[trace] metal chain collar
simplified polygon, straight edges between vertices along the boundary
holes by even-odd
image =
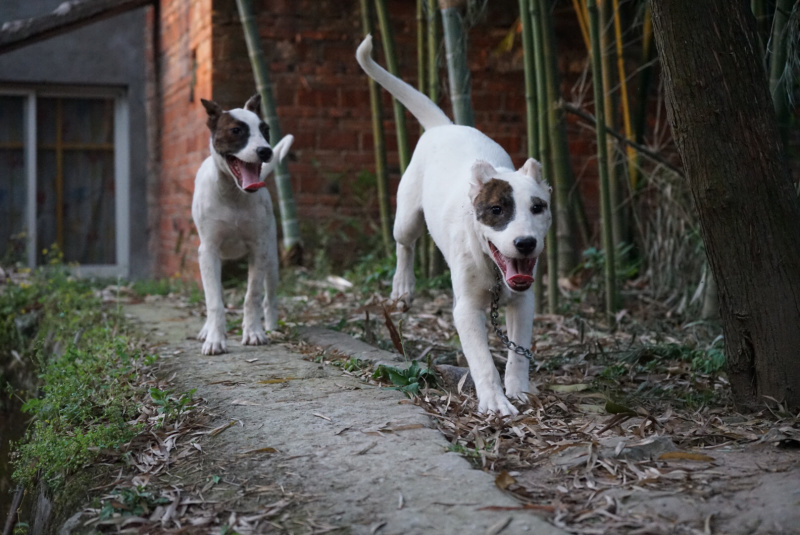
[[[499,300],[503,282],[501,276],[495,268],[495,284],[491,291],[492,293],[490,317],[490,321],[495,333],[505,347],[509,350],[524,357],[534,364],[532,351],[523,347],[510,340],[506,334],[501,331],[498,325],[498,321],[499,313],[498,309],[499,305]]]

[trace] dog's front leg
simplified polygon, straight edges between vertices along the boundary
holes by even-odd
[[[218,251],[211,251],[207,245],[201,243],[198,253],[199,264],[206,302],[207,314],[206,322],[198,335],[198,339],[204,341],[201,352],[206,355],[226,353],[225,315],[221,282],[221,260]]]
[[[460,337],[461,345],[468,363],[478,398],[479,404],[478,410],[483,413],[494,412],[503,415],[514,415],[519,412],[510,402],[504,394],[499,374],[495,366],[488,346],[485,313],[481,304],[468,296],[461,295],[457,298],[453,313],[455,325]]]
[[[262,345],[268,343],[268,339],[261,322],[262,316],[261,304],[263,299],[267,269],[267,254],[266,249],[263,245],[250,255],[249,261],[247,290],[244,303],[242,330],[242,345]]]
[[[522,348],[531,348],[535,302],[533,291],[529,289],[521,295],[517,295],[510,299],[506,309],[506,319],[508,338]],[[529,375],[529,360],[509,349],[505,375],[505,384],[506,394],[508,398],[527,401],[525,394],[530,392]]]

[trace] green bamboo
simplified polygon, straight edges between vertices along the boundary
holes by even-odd
[[[379,94],[377,84],[369,77],[368,82],[369,87],[374,143],[374,149],[376,164],[376,177],[380,218],[381,236],[386,255],[391,255],[392,249],[391,225],[389,204],[385,140],[382,124],[383,120]],[[360,0],[360,5],[362,16],[362,25],[365,34],[372,34],[373,28],[368,0]]]
[[[277,115],[273,91],[255,19],[251,0],[236,0],[258,93],[261,95],[261,103],[263,116],[270,129],[272,140],[277,141],[282,138],[282,133]],[[281,161],[276,166],[274,172],[281,219],[285,257],[298,265],[302,260],[302,248],[299,228],[291,185],[291,178],[285,162]]]
[[[394,43],[393,33],[387,9],[385,0],[375,0],[375,5],[385,53],[387,70],[396,77],[400,77]],[[397,139],[399,162],[401,175],[404,173],[410,159],[410,155],[407,132],[405,110],[401,103],[393,97],[393,106]]]
[[[427,24],[428,79],[428,96],[436,104],[439,99],[439,73],[437,57],[440,44],[437,16],[438,11],[437,0],[427,0],[427,11],[428,15]],[[431,238],[429,242],[428,267],[428,277],[431,278],[441,275],[445,269],[445,262],[442,253]]]
[[[791,123],[791,111],[788,97],[787,78],[784,74],[787,62],[787,37],[788,29],[787,22],[795,0],[778,0],[775,9],[770,44],[771,51],[769,63],[769,86],[782,140],[785,148],[788,142],[788,136]]]
[[[615,251],[612,224],[612,212],[609,185],[607,144],[606,143],[606,128],[603,79],[602,74],[602,61],[600,47],[601,38],[599,32],[599,15],[596,0],[587,0],[587,6],[589,15],[590,35],[592,46],[592,65],[596,123],[596,134],[598,150],[598,167],[600,186],[602,229],[602,240],[605,253],[605,292],[606,308],[609,324],[613,327],[615,323],[615,315],[617,308],[617,298],[615,264]]]
[[[456,0],[439,0],[439,4],[442,18],[446,51],[450,96],[455,122],[461,125],[474,126],[474,116],[471,103],[470,75],[467,63],[466,38],[461,10],[463,2]]]
[[[538,112],[536,95],[535,62],[532,28],[530,13],[530,0],[519,0],[520,17],[522,28],[522,36],[525,84],[526,116],[527,150],[529,156],[539,159],[539,142],[538,127],[536,123]]]
[[[548,61],[546,57],[547,51],[544,38],[545,12],[548,8],[546,0],[531,0],[532,38],[535,51],[536,80],[539,120],[539,146],[540,162],[543,168],[543,175],[552,185],[554,181],[552,143],[550,123],[551,117],[550,108],[554,105],[549,99],[552,93],[548,91]],[[552,314],[557,313],[558,299],[558,255],[557,229],[560,222],[557,217],[553,217],[546,241],[546,261],[548,282],[547,291],[548,311]],[[543,288],[539,288],[537,304],[538,310],[541,314],[544,302],[542,298]],[[556,195],[551,195],[551,214],[557,210],[558,200]]]
[[[427,65],[426,61],[427,57],[426,53],[427,49],[426,42],[427,38],[426,27],[425,7],[427,0],[417,0],[416,5],[417,33],[417,56],[418,90],[423,93],[427,93]],[[418,242],[417,248],[418,252],[416,256],[420,272],[423,274],[428,274],[429,241],[427,233],[423,233]]]
[[[575,182],[572,170],[566,130],[565,112],[559,104],[561,97],[561,84],[557,61],[557,52],[553,24],[553,16],[548,2],[542,1],[541,10],[542,38],[547,79],[549,136],[551,137],[552,173],[553,187],[556,199],[554,216],[558,221],[556,232],[558,243],[558,266],[557,273],[564,276],[569,275],[577,265],[577,252],[574,245],[575,227],[575,220],[571,211],[571,203],[580,201],[574,186]]]
[[[530,156],[542,161],[540,146],[540,129],[539,118],[542,108],[539,101],[537,77],[539,63],[538,50],[540,44],[538,32],[532,21],[532,13],[537,0],[519,0],[520,18],[522,25],[522,36],[524,60],[526,105],[527,138],[528,152]],[[542,313],[544,300],[543,270],[539,264],[534,283],[536,314]]]

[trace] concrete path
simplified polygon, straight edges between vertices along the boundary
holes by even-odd
[[[125,306],[125,310],[148,334],[149,339],[163,344],[159,352],[165,357],[167,373],[175,373],[176,392],[197,388],[196,395],[206,399],[217,418],[212,426],[234,419],[238,424],[203,443],[203,451],[208,457],[225,463],[225,469],[259,481],[265,481],[304,497],[306,513],[317,522],[338,528],[335,533],[370,534],[523,534],[552,535],[566,533],[526,510],[484,510],[488,506],[514,508],[520,504],[497,488],[491,475],[472,468],[467,460],[447,450],[448,444],[429,416],[396,391],[373,387],[343,373],[338,368],[319,364],[281,344],[258,347],[241,346],[237,340],[228,338],[228,355],[202,356],[196,336],[202,319],[163,301]],[[301,335],[311,343],[368,360],[392,360],[395,356],[338,333],[314,328],[301,330]],[[274,448],[274,453],[242,455],[263,448]]]

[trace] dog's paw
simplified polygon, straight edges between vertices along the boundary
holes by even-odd
[[[522,378],[506,375],[505,388],[506,394],[509,399],[514,399],[527,402],[527,394],[530,390],[529,381],[527,377]]]
[[[225,338],[217,339],[209,337],[205,341],[202,348],[202,353],[205,355],[216,355],[226,353],[227,351]]]
[[[483,414],[492,413],[498,414],[502,416],[510,416],[517,415],[519,412],[517,408],[501,393],[495,393],[497,394],[487,396],[479,400],[478,412]]]
[[[245,345],[264,345],[269,343],[269,339],[265,332],[259,329],[249,329],[243,331],[242,344]]]

